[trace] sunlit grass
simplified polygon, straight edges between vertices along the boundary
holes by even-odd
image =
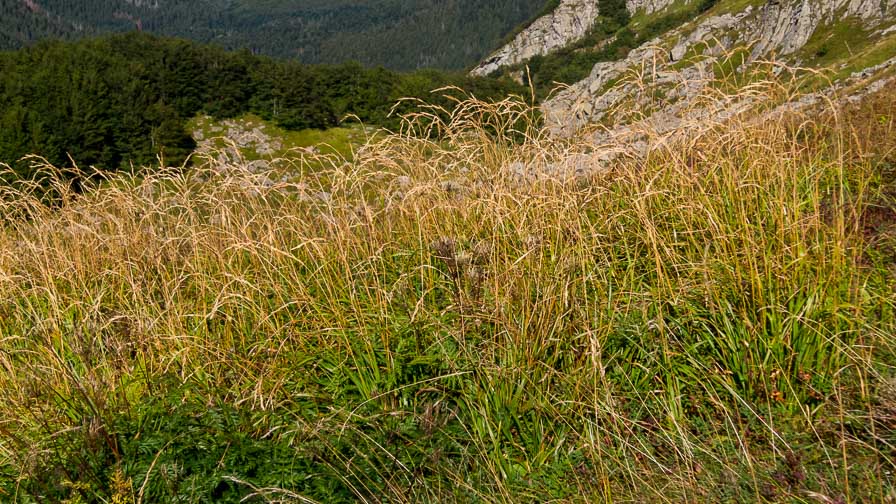
[[[347,118],[344,126],[325,129],[285,130],[252,114],[248,114],[229,120],[216,120],[207,116],[193,118],[187,125],[190,130],[200,132],[201,138],[209,140],[213,148],[223,150],[233,145],[233,139],[228,137],[228,121],[237,124],[239,130],[246,133],[246,138],[251,138],[253,130],[259,128],[263,133],[271,151],[259,151],[257,142],[252,142],[239,148],[241,154],[247,160],[268,159],[289,156],[297,150],[305,150],[313,148],[324,154],[337,154],[350,157],[352,149],[364,144],[375,131],[371,128],[352,122],[351,118]]]
[[[511,99],[496,105],[467,101],[447,120],[421,109],[399,134],[378,136],[349,156],[305,153],[279,161],[299,177],[271,184],[247,170],[179,169],[124,178],[76,194],[47,166],[48,181],[2,189],[0,255],[0,498],[23,502],[38,500],[145,502],[237,500],[250,495],[269,501],[534,501],[748,501],[784,499],[882,501],[890,495],[895,401],[890,368],[893,295],[882,268],[869,263],[861,218],[881,185],[870,162],[851,156],[848,126],[811,121],[756,121],[746,117],[702,127],[638,158],[604,156],[584,138],[555,140],[537,128],[525,103]],[[49,184],[54,186],[55,206],[40,201]]]

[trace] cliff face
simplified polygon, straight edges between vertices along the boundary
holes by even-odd
[[[743,73],[759,61],[770,59],[797,66],[823,66],[845,75],[885,62],[896,56],[896,0],[774,0],[750,4],[721,0],[706,12],[633,50],[624,59],[597,63],[588,77],[564,89],[543,104],[547,126],[557,133],[567,134],[597,122],[611,125],[619,123],[618,108],[637,109],[642,120],[651,117],[662,128],[671,128],[682,119],[675,116],[676,110],[694,112],[688,103],[711,86],[721,67],[730,67],[733,71]],[[559,27],[552,32],[551,44],[530,42],[544,40],[527,31],[477,69],[486,74],[502,65],[525,60],[526,56],[547,51],[580,36],[586,23],[584,16],[577,16],[574,28],[564,34]],[[631,0],[629,10],[640,13],[661,12],[671,6],[664,0]],[[546,25],[537,23],[532,28],[540,31]],[[894,69],[891,64],[880,68]],[[656,96],[664,97],[659,104]]]
[[[755,39],[757,43],[753,55],[759,55],[778,50],[780,54],[792,54],[804,46],[816,30],[823,24],[834,24],[840,21],[851,19],[863,27],[874,27],[887,21],[888,16],[893,22],[893,9],[896,4],[893,0],[805,0],[796,1],[771,0],[761,8],[756,16],[749,20],[756,28],[744,27],[744,34]]]
[[[521,63],[537,55],[544,55],[581,39],[594,24],[599,13],[598,0],[561,0],[560,5],[551,13],[535,20],[532,24],[515,36],[512,41],[492,54],[473,70],[471,74],[477,76],[487,75],[503,67]],[[626,0],[626,6],[631,14],[650,14],[663,10],[676,0]]]
[[[627,0],[627,9],[643,21],[657,20],[686,8],[695,13],[691,19],[632,50],[622,60],[598,62],[586,78],[565,88],[542,104],[547,126],[556,133],[568,134],[597,123],[610,128],[624,128],[632,119],[632,113],[620,114],[619,110],[635,111],[639,121],[651,121],[657,129],[670,131],[683,121],[682,114],[694,114],[693,102],[704,97],[708,88],[718,83],[720,69],[742,75],[769,58],[793,67],[824,68],[842,90],[851,74],[853,81],[886,74],[889,82],[896,82],[896,0],[709,0],[684,2],[668,0]],[[595,0],[567,0],[553,13],[538,20],[475,69],[474,74],[488,74],[504,66],[521,63],[535,55],[547,54],[585,36],[599,14],[599,2]],[[720,109],[712,113],[719,117],[729,113]]]
[[[582,38],[592,26],[598,14],[598,0],[561,0],[560,4],[553,12],[534,21],[531,25],[515,36],[511,42],[491,55],[472,71],[472,75],[487,75],[504,66],[520,63],[534,56],[546,54]]]

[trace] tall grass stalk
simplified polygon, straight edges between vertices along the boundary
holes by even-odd
[[[1,499],[142,502],[253,497],[270,501],[528,501],[550,495],[566,501],[747,501],[779,498],[881,500],[891,497],[892,441],[879,393],[888,382],[882,348],[892,349],[892,294],[870,282],[859,221],[869,194],[872,164],[848,157],[849,131],[812,121],[758,121],[746,114],[661,142],[644,157],[606,156],[624,146],[596,146],[586,137],[555,139],[536,127],[537,114],[520,99],[489,104],[470,99],[452,112],[420,108],[399,134],[374,138],[348,158],[302,154],[275,163],[289,178],[278,181],[209,159],[193,168],[97,178],[76,192],[56,168],[42,165],[43,180],[9,185],[0,194],[0,485]],[[886,321],[874,314],[887,305]]]

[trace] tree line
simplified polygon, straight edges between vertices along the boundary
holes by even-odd
[[[264,1],[202,0],[129,1],[125,0],[39,0],[31,10],[20,0],[0,0],[0,49],[14,49],[48,37],[74,39],[98,34],[141,30],[161,36],[181,37],[204,43],[213,43],[227,49],[247,49],[257,54],[293,59],[309,64],[332,63],[355,60],[369,66],[381,65],[396,70],[431,68],[458,70],[475,64],[498,45],[503,36],[538,13],[547,0],[268,0]]]
[[[366,123],[396,129],[399,119],[389,112],[399,98],[416,97],[450,107],[450,101],[430,93],[433,89],[454,84],[485,100],[523,91],[508,79],[487,79],[430,71],[399,73],[379,68],[366,68],[355,62],[336,65],[305,65],[253,55],[249,51],[232,52],[179,39],[161,38],[138,32],[70,42],[45,42],[18,51],[0,52],[0,161],[9,164],[22,175],[28,175],[28,164],[18,160],[35,153],[60,166],[74,162],[111,171],[152,164],[162,155],[168,164],[182,163],[196,146],[185,124],[199,113],[222,119],[251,112],[286,129],[329,128],[350,114]]]

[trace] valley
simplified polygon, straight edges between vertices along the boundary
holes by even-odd
[[[336,1],[294,0],[255,1],[243,0],[156,0],[152,1],[92,0],[73,2],[62,0],[0,0],[0,49],[18,48],[45,37],[79,38],[138,30],[162,36],[185,38],[233,50],[244,49],[253,53],[300,61],[307,64],[338,63],[353,60],[368,66],[381,66],[398,70],[428,68],[459,70],[472,65],[486,52],[499,43],[503,36],[538,13],[545,0],[401,0],[340,0]]]

